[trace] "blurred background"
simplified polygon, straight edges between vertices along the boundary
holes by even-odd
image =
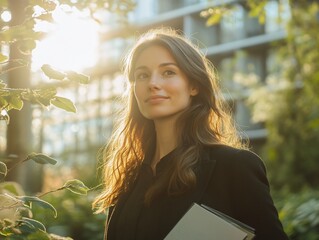
[[[64,191],[44,196],[58,211],[58,218],[40,208],[33,211],[34,217],[46,225],[49,232],[78,239],[103,239],[105,215],[92,213],[91,204],[99,185],[97,152],[108,141],[117,109],[122,107],[118,99],[124,93],[126,84],[121,73],[121,60],[138,35],[152,28],[165,26],[180,30],[197,45],[201,48],[217,69],[223,93],[229,103],[240,134],[250,143],[250,148],[261,156],[267,167],[273,197],[286,231],[291,239],[319,240],[319,39],[319,5],[317,0],[176,0],[172,1],[154,0],[83,1],[71,0],[50,1],[42,0],[0,0],[0,79],[11,88],[55,87],[60,96],[70,99],[76,106],[76,114],[59,108],[25,101],[22,109],[6,111],[1,98],[0,145],[0,158],[10,167],[17,159],[31,152],[41,152],[57,160],[56,166],[39,165],[33,162],[24,163],[10,171],[5,180],[19,183],[21,194],[33,194],[50,191],[61,187],[66,180],[77,178],[93,189],[87,196],[80,196]],[[79,84],[72,81],[50,81],[40,68],[45,63],[62,72],[73,71],[80,72],[90,77],[89,84]],[[10,122],[6,121],[8,114]],[[8,29],[15,30],[8,33]]]

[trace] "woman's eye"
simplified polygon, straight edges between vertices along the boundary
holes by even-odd
[[[135,79],[136,80],[143,80],[148,78],[148,74],[146,73],[138,73],[140,74],[136,74]]]
[[[177,74],[175,72],[170,70],[166,70],[165,72],[164,70],[163,76],[167,76],[165,77],[171,76]]]

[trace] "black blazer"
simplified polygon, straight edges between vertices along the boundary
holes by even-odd
[[[119,200],[114,210],[111,214],[110,220],[106,227],[106,240],[162,240],[174,226],[187,210],[193,202],[206,205],[224,213],[252,227],[256,230],[256,235],[255,240],[284,240],[288,239],[284,232],[270,194],[269,185],[266,175],[266,170],[264,165],[260,158],[255,154],[246,150],[241,150],[222,145],[205,147],[202,153],[201,160],[199,164],[195,170],[197,178],[197,184],[194,190],[181,196],[170,197],[166,196],[162,196],[157,199],[148,207],[143,205],[142,201],[135,201],[127,200],[137,192],[133,190],[123,195]],[[143,178],[143,167],[141,173],[141,185],[147,186],[152,179]]]

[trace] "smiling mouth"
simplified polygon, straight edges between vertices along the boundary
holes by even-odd
[[[167,99],[168,99],[168,97],[160,96],[153,96],[148,98],[144,101],[147,103],[158,103]]]

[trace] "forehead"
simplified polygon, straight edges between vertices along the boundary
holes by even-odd
[[[176,65],[176,61],[174,57],[170,51],[165,47],[160,45],[150,45],[140,51],[136,58],[135,63],[135,69],[142,66],[157,66],[164,63],[175,63]]]

